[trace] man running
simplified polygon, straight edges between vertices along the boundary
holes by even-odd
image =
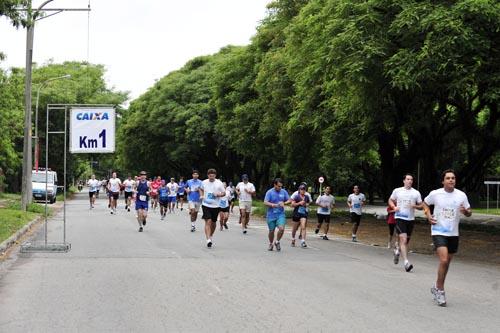
[[[266,217],[269,231],[268,235],[269,243],[268,250],[272,251],[274,246],[278,252],[281,250],[280,241],[284,233],[286,223],[286,219],[284,205],[290,203],[290,199],[287,191],[282,188],[283,184],[281,178],[276,178],[273,182],[273,187],[266,192],[264,200],[264,204],[268,207]],[[274,243],[276,227],[278,230],[276,237],[276,241]]]
[[[205,231],[207,247],[211,248],[213,244],[212,238],[216,228],[217,217],[219,213],[220,197],[225,196],[225,190],[221,181],[216,178],[216,169],[208,169],[207,174],[208,179],[203,180],[200,189],[200,193],[202,200],[202,208],[203,214],[202,218],[205,220]]]
[[[292,239],[291,246],[294,247],[296,242],[295,238],[297,230],[298,230],[300,226],[300,239],[302,248],[307,248],[306,239],[306,230],[308,214],[308,207],[312,201],[310,195],[306,191],[306,186],[302,184],[298,187],[298,192],[294,193],[291,198],[291,204],[294,209],[292,216],[293,225],[292,228]]]
[[[137,183],[136,188],[136,203],[135,205],[137,213],[137,219],[139,226],[139,232],[143,232],[143,228],[146,224],[147,215],[149,202],[149,197],[151,189],[150,184],[146,179],[146,175],[147,175],[145,171],[140,171],[140,179]]]
[[[110,213],[112,214],[116,214],[117,202],[118,201],[121,184],[121,180],[117,177],[116,171],[112,173],[112,178],[110,179],[109,180],[107,185],[111,200],[110,209],[111,209]]]
[[[439,263],[436,283],[431,289],[432,296],[439,306],[446,306],[446,300],[444,286],[446,277],[453,255],[457,252],[459,243],[459,233],[460,213],[469,218],[472,214],[471,208],[466,194],[455,188],[456,182],[456,176],[453,170],[449,169],[443,172],[442,177],[443,188],[432,191],[424,200],[424,211],[428,220],[432,226],[431,233],[435,250],[439,259]],[[432,216],[429,206],[434,205],[434,213]]]
[[[184,181],[184,177],[181,176],[179,180],[178,186],[177,197],[177,208],[179,208],[179,202],[180,204],[180,209],[182,212],[183,208],[183,204],[185,199],[185,194],[186,182]]]
[[[405,174],[403,181],[404,186],[394,189],[388,201],[388,205],[395,211],[395,215],[396,225],[395,229],[399,239],[399,250],[397,246],[394,251],[394,264],[398,264],[400,254],[403,256],[405,272],[409,272],[413,269],[413,265],[408,260],[408,246],[414,226],[415,214],[415,209],[422,209],[422,201],[420,192],[412,187],[413,181],[413,176],[410,174]]]
[[[188,207],[190,212],[191,228],[191,232],[194,232],[196,230],[195,223],[197,219],[199,209],[201,204],[200,193],[200,188],[202,184],[201,180],[199,180],[199,173],[197,170],[193,170],[192,175],[192,179],[187,181],[186,190],[188,194]]]
[[[132,180],[131,175],[128,175],[128,178],[123,182],[124,188],[125,204],[126,204],[125,208],[129,213],[130,211],[131,203],[133,195],[133,190],[135,186],[135,182],[136,181]]]
[[[100,180],[98,180],[98,185],[96,191],[95,198],[98,199],[99,197],[100,190],[102,186],[102,181]]]
[[[179,187],[177,183],[175,182],[175,178],[172,177],[167,185],[167,187],[169,191],[168,197],[168,201],[169,213],[173,212],[175,208],[177,195],[178,187]]]
[[[89,193],[90,209],[93,209],[94,207],[96,196],[99,186],[99,181],[96,179],[94,174],[90,177],[92,178],[88,180],[87,185],[89,189]]]
[[[223,182],[223,183],[225,190],[225,194],[224,196],[220,198],[220,206],[219,204],[220,210],[219,216],[220,224],[220,229],[222,232],[223,228],[228,229],[227,223],[229,216],[229,203],[231,195],[231,193],[229,187],[227,187],[225,182]]]
[[[240,218],[239,222],[242,226],[243,234],[247,234],[247,225],[249,221],[252,205],[252,198],[255,194],[255,188],[253,184],[249,182],[249,178],[247,174],[243,174],[241,178],[243,180],[237,184],[236,188],[235,188],[239,198],[239,202]]]
[[[348,196],[347,203],[350,210],[351,223],[353,223],[352,232],[352,242],[357,242],[357,233],[361,220],[362,212],[362,208],[365,204],[366,200],[364,193],[360,193],[359,186],[355,185],[353,188],[353,193]]]
[[[161,220],[164,220],[165,217],[168,209],[169,203],[169,190],[167,186],[166,185],[165,180],[163,180],[162,179],[160,188],[158,190],[159,201],[160,209]]]
[[[326,185],[323,196],[322,194],[316,199],[316,203],[318,206],[317,212],[318,224],[315,231],[315,234],[318,234],[320,230],[323,223],[325,223],[324,235],[322,237],[323,240],[328,240],[327,234],[328,234],[330,224],[331,212],[335,205],[335,197],[331,193],[331,187]]]

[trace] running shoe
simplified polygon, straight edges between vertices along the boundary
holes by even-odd
[[[281,251],[281,246],[279,241],[275,242],[276,251]]]
[[[295,247],[295,239],[292,239],[291,244],[292,247]]]
[[[210,248],[212,247],[212,242],[213,241],[209,240],[207,242],[207,247]]]
[[[126,211],[128,209],[128,205],[126,205],[125,208]]]
[[[143,232],[143,227],[141,227],[143,226],[139,227],[139,232]]]
[[[437,295],[436,297],[437,291],[438,289],[434,286],[436,285],[433,285],[430,290],[430,291],[433,296],[434,301],[437,301]]]
[[[303,248],[307,248],[307,245],[305,241],[302,241],[301,244],[302,249]]]
[[[413,268],[413,265],[412,264],[408,262],[409,263],[406,263],[404,267],[406,272],[410,272]]]
[[[160,220],[163,221],[164,220],[164,216],[162,214]]]
[[[326,236],[328,235],[325,235],[321,238],[324,240],[328,240],[330,239]]]
[[[273,245],[271,242],[268,247],[268,251],[273,251]]]
[[[388,242],[387,247],[389,250],[391,247],[391,242]]]
[[[357,242],[357,237],[355,236],[352,237],[352,242]]]
[[[393,261],[396,266],[399,262],[399,258],[400,254],[398,250],[396,249],[394,250],[394,254]]]
[[[444,307],[446,307],[446,300],[445,291],[443,290],[436,289],[436,294],[435,292],[434,298],[438,305]]]
[[[144,227],[146,224],[146,219],[144,219],[142,223]]]
[[[191,228],[191,232],[195,232],[196,228],[195,230],[195,226],[192,226]]]
[[[112,209],[110,212],[110,214],[114,214]]]
[[[247,232],[247,230],[245,228],[243,231],[243,234],[246,234]]]
[[[318,228],[315,229],[315,234],[318,234],[320,229]]]
[[[128,208],[127,211],[130,212],[130,208]]]
[[[224,223],[224,228],[227,229],[228,229],[227,223]]]

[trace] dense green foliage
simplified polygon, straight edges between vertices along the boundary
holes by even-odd
[[[461,185],[470,191],[478,190],[486,173],[496,172],[500,142],[499,112],[500,86],[500,4],[493,0],[432,1],[366,0],[279,0],[269,4],[269,15],[262,22],[250,45],[243,47],[227,47],[214,55],[194,59],[181,69],[166,76],[145,94],[133,102],[125,116],[121,130],[120,157],[124,168],[149,170],[156,174],[170,175],[187,174],[192,167],[204,169],[212,165],[221,170],[223,178],[232,179],[243,172],[250,173],[259,185],[267,185],[272,177],[280,175],[290,180],[312,180],[322,173],[338,188],[345,190],[354,182],[363,184],[367,192],[386,197],[393,186],[399,185],[403,172],[420,173],[419,186],[424,192],[437,185],[440,170],[452,167],[457,170]]]

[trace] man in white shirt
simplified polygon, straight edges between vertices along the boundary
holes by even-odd
[[[118,201],[121,184],[121,180],[117,177],[116,171],[112,173],[112,178],[108,180],[107,187],[110,194],[111,201],[110,208],[111,209],[110,213],[112,214],[116,214],[117,201]]]
[[[422,201],[420,192],[412,187],[413,181],[413,176],[410,174],[405,174],[403,181],[404,186],[394,189],[388,201],[388,204],[391,209],[395,211],[396,227],[395,226],[396,231],[399,236],[399,250],[397,246],[395,247],[393,263],[398,265],[399,259],[400,252],[404,261],[404,267],[407,273],[413,269],[413,265],[409,262],[407,257],[410,238],[414,227],[415,213],[415,209],[422,209]]]
[[[455,188],[456,182],[456,176],[453,170],[449,169],[443,172],[442,177],[443,188],[432,191],[424,200],[424,211],[428,220],[432,226],[431,231],[434,247],[439,258],[439,264],[436,284],[430,289],[434,299],[439,306],[446,306],[446,300],[444,288],[445,279],[454,253],[458,251],[460,213],[469,218],[472,214],[471,208],[465,193]],[[434,205],[434,214],[431,215],[430,206]]]
[[[99,186],[99,182],[96,178],[95,180],[95,175],[93,175],[92,174],[91,179],[88,180],[87,185],[89,189],[89,193],[90,209],[93,209],[94,207],[96,195]]]
[[[317,212],[318,223],[314,234],[318,234],[320,230],[323,223],[325,223],[325,227],[324,234],[322,237],[323,240],[328,240],[327,234],[329,230],[331,213],[335,205],[335,197],[331,193],[331,187],[326,185],[323,196],[322,194],[317,198],[316,203],[318,205]]]
[[[364,193],[360,193],[359,186],[355,185],[353,188],[353,192],[348,196],[347,203],[350,211],[351,221],[353,223],[352,232],[352,241],[357,243],[357,232],[361,220],[362,212],[362,208],[365,204],[366,200]]]
[[[239,201],[240,217],[239,222],[242,227],[244,235],[247,233],[247,227],[251,211],[252,203],[252,198],[255,194],[255,188],[253,184],[249,182],[249,178],[247,174],[242,174],[242,181],[238,183],[235,189],[238,195]]]
[[[177,194],[179,187],[177,183],[175,182],[175,178],[171,178],[169,183],[166,185],[168,189],[168,203],[169,213],[171,213],[174,211],[176,203]]]
[[[205,221],[205,233],[208,248],[211,248],[213,244],[212,239],[216,227],[217,219],[220,209],[220,198],[226,195],[223,183],[220,180],[216,179],[216,169],[209,169],[207,172],[208,179],[203,180],[199,190],[202,201],[202,207],[203,215],[202,217]]]
[[[130,212],[130,208],[133,195],[133,190],[135,186],[135,181],[131,179],[131,178],[130,174],[127,179],[123,183],[124,187],[125,201],[126,204],[125,209],[129,212]]]

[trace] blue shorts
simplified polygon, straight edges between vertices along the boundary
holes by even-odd
[[[148,209],[148,201],[144,201],[136,200],[135,207],[136,210],[138,210],[142,209],[147,211]]]
[[[286,217],[284,216],[280,216],[278,217],[273,219],[267,218],[267,221],[268,227],[270,231],[274,231],[276,228],[277,227],[283,227],[286,223]]]
[[[171,203],[173,202],[174,204],[176,201],[176,197],[174,196],[169,196],[168,198],[168,202]]]

